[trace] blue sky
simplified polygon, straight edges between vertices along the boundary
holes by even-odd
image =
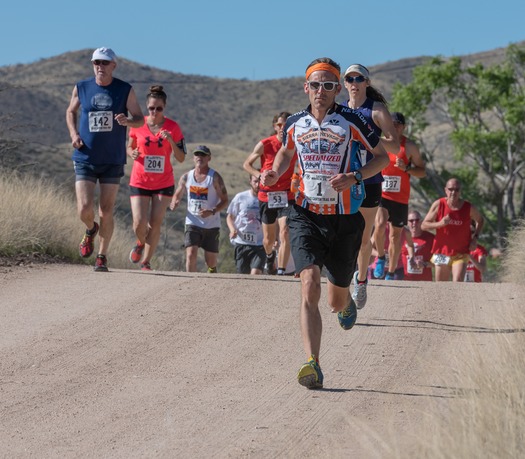
[[[426,55],[456,56],[489,50],[525,40],[525,1],[447,0],[432,2],[410,0],[369,2],[346,0],[260,1],[246,0],[220,1],[196,0],[183,2],[179,0],[147,2],[111,0],[93,2],[62,0],[45,2],[29,0],[21,3],[10,1],[2,6],[0,66],[33,62],[69,51],[106,46],[112,47],[117,55],[144,64],[177,72],[225,78],[243,78],[259,80],[300,76],[310,61],[317,57],[330,56],[344,67],[356,62],[369,66],[405,58]]]

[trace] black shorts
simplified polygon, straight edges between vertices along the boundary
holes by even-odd
[[[130,196],[143,196],[152,197],[158,195],[172,197],[174,193],[175,188],[174,185],[169,187],[161,189],[151,190],[146,189],[137,187],[129,186],[130,190]]]
[[[235,256],[237,272],[241,274],[250,274],[252,269],[258,269],[262,271],[264,270],[264,266],[266,259],[266,254],[263,246],[258,246],[242,244],[235,244]]]
[[[185,235],[184,244],[185,248],[193,246],[197,246],[208,252],[215,253],[219,253],[220,232],[220,228],[215,228],[207,229],[192,225],[186,225],[185,230]]]
[[[288,218],[292,256],[295,263],[295,269],[297,274],[308,266],[315,265],[326,268],[328,281],[337,286],[345,288],[350,285],[356,266],[357,256],[359,252],[365,223],[363,216],[358,212],[351,215],[320,215],[309,211],[295,204],[290,210]]]
[[[382,187],[381,183],[375,183],[371,184],[365,184],[365,197],[360,207],[370,208],[374,208],[379,206],[381,199],[382,191]]]
[[[402,227],[406,225],[408,220],[408,204],[404,204],[383,198],[381,200],[380,206],[387,210],[389,215],[388,220],[395,227]]]
[[[287,217],[292,206],[296,202],[293,200],[288,200],[288,207],[274,208],[268,208],[268,202],[259,201],[259,205],[261,222],[265,224],[271,224],[275,223],[277,219],[283,217]]]

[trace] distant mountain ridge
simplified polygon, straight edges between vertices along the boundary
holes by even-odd
[[[299,77],[259,81],[216,78],[178,73],[140,64],[120,57],[115,76],[131,83],[145,112],[145,96],[150,85],[162,84],[169,97],[166,115],[179,122],[188,144],[211,144],[223,155],[229,156],[226,165],[239,167],[238,174],[242,174],[242,157],[250,152],[258,140],[272,133],[271,120],[275,113],[285,110],[293,113],[305,107],[308,102],[302,90],[303,76],[298,68]],[[90,61],[92,49],[85,49],[66,53],[29,64],[20,64],[0,67],[0,118],[3,122],[4,129],[1,135],[4,139],[18,139],[20,144],[16,152],[21,163],[38,164],[39,170],[61,180],[66,171],[71,172],[71,164],[63,158],[70,155],[70,140],[65,121],[65,113],[75,82],[93,75]],[[429,58],[423,56],[394,61],[370,67],[373,85],[382,91],[389,100],[395,82],[406,84],[411,80],[413,69]],[[462,57],[467,61],[492,64],[503,60],[506,47]],[[435,136],[443,135],[443,129],[438,126]],[[338,100],[342,100],[347,96],[344,89]]]

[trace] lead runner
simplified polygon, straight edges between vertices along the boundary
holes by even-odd
[[[319,309],[319,301],[321,293],[321,270],[324,266],[327,272],[328,302],[332,312],[337,312],[340,325],[345,330],[352,329],[357,317],[356,306],[350,295],[349,287],[354,272],[365,221],[358,210],[364,196],[363,179],[370,177],[381,171],[388,163],[388,157],[377,136],[362,115],[355,111],[335,103],[335,99],[341,90],[340,79],[340,65],[327,57],[316,59],[307,66],[303,92],[308,95],[310,104],[306,109],[288,118],[283,135],[283,145],[277,154],[272,170],[264,171],[260,178],[265,186],[272,186],[286,170],[293,158],[297,155],[299,172],[302,179],[295,203],[290,210],[288,219],[292,255],[301,280],[301,296],[300,321],[303,344],[308,361],[299,369],[298,382],[309,389],[323,388],[323,375],[319,362],[322,328],[322,321]],[[358,140],[374,155],[373,159],[361,167],[357,156],[351,156],[350,140]]]

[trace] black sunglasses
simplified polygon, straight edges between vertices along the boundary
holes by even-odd
[[[106,66],[110,64],[111,62],[112,61],[104,60],[92,60],[93,64],[99,66],[99,65]]]
[[[354,76],[349,76],[345,77],[345,81],[349,83],[353,83],[355,81],[356,83],[360,83],[365,81],[366,79],[364,76],[360,75],[359,76],[353,77]]]

